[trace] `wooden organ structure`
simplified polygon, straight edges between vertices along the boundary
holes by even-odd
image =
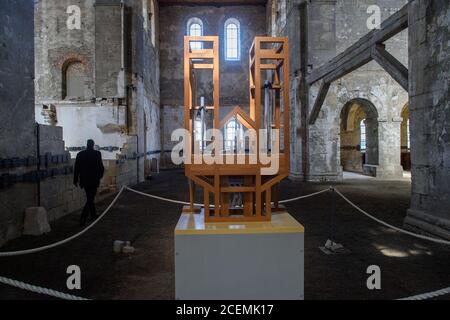
[[[185,174],[189,181],[190,202],[189,213],[204,210],[205,222],[233,222],[270,221],[272,212],[279,209],[278,199],[279,183],[289,175],[290,167],[289,122],[289,50],[287,37],[255,37],[249,53],[249,106],[237,106],[230,108],[228,113],[221,118],[220,107],[219,38],[215,36],[186,36],[184,40],[184,112],[185,128],[190,136],[185,142]],[[233,141],[224,141],[221,150],[213,150],[216,159],[223,159],[212,164],[208,163],[201,157],[210,143],[205,135],[206,129],[217,129],[224,133],[225,137],[229,136],[230,123],[235,127],[232,131],[236,137]],[[196,84],[197,72],[212,72],[212,84],[211,105],[206,107],[204,97],[198,97]],[[265,175],[262,170],[269,165],[262,163],[260,152],[261,147],[270,155],[279,157],[278,171]],[[256,140],[252,150],[241,133],[250,130],[256,132]],[[194,205],[195,188],[203,188],[203,204],[202,209]],[[279,151],[275,154],[272,150],[273,141],[279,140]],[[265,134],[259,135],[260,129],[265,129]],[[234,159],[231,164],[225,159]],[[212,120],[208,126],[207,117]]]

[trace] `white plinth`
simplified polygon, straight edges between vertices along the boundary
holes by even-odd
[[[183,213],[175,230],[175,275],[176,299],[187,300],[299,300],[304,299],[304,227],[286,212],[273,213],[272,222],[228,223],[209,223],[205,225],[203,214]]]

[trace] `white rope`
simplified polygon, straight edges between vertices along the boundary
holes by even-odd
[[[62,245],[71,241],[79,237],[88,231],[96,225],[109,211],[114,205],[125,189],[138,194],[148,197],[168,202],[184,205],[188,205],[191,203],[171,199],[153,195],[141,192],[125,186],[121,188],[121,189],[114,199],[110,204],[104,211],[96,221],[80,232],[70,237],[52,244],[36,248],[24,250],[7,252],[0,252],[0,257],[6,257],[23,255],[30,254],[47,250]],[[306,198],[315,196],[322,193],[326,192],[330,189],[326,189],[324,190],[307,195],[285,200],[278,202],[281,204],[295,201]],[[202,204],[195,203],[194,206],[202,206]],[[213,205],[210,207],[214,207]]]
[[[371,219],[379,223],[380,224],[397,231],[420,239],[431,241],[437,243],[448,245],[450,245],[450,241],[434,238],[422,235],[417,234],[394,226],[387,223],[373,216],[362,209],[360,208],[346,197],[338,190],[334,189],[336,193],[340,196],[349,204],[360,212],[362,213]]]
[[[186,205],[190,205],[190,203],[176,200],[174,200],[150,194],[144,193],[128,187],[126,187],[127,190],[141,195],[159,200],[177,204]],[[199,204],[195,204],[193,205],[200,206],[200,204]]]
[[[172,203],[184,205],[190,205],[190,203],[171,199],[158,196],[141,192],[131,188],[127,187],[126,188],[127,190],[141,195],[144,196]],[[281,204],[287,203],[307,198],[311,197],[330,191],[330,189],[328,188],[323,190],[310,194],[280,201],[278,202]],[[203,204],[195,203],[193,204],[196,206],[203,206]],[[214,205],[209,206],[214,208]]]
[[[409,297],[400,299],[397,300],[425,300],[434,298],[445,295],[450,294],[450,287],[448,288],[447,288],[439,290],[432,292],[422,294]]]
[[[79,237],[95,226],[109,211],[117,201],[125,189],[138,194],[148,197],[168,202],[185,205],[189,205],[191,203],[166,198],[144,193],[125,186],[124,185],[114,199],[96,221],[80,232],[68,238],[52,244],[32,249],[9,252],[0,252],[0,257],[24,255],[38,252],[50,249],[71,241]],[[353,207],[371,219],[387,227],[402,233],[418,238],[438,243],[450,245],[450,241],[438,239],[416,234],[391,225],[373,216],[360,208],[346,197],[338,190],[334,188],[327,188],[327,189],[310,194],[290,199],[280,201],[279,204],[287,203],[311,197],[333,190]],[[22,282],[0,276],[0,283],[1,283],[28,291],[68,300],[89,300],[87,299],[46,288],[32,285]],[[398,300],[423,300],[433,298],[444,295],[450,294],[450,287],[440,290]],[[201,204],[193,204],[197,206],[201,206]]]
[[[121,189],[114,199],[110,204],[104,211],[97,220],[87,227],[80,232],[70,237],[52,244],[32,249],[18,251],[6,252],[0,252],[0,257],[18,256],[21,255],[30,254],[50,249],[62,245],[71,241],[79,237],[88,231],[96,225],[109,211],[116,202],[126,187],[122,187]]]
[[[28,291],[34,292],[35,293],[42,294],[62,299],[67,300],[90,300],[84,298],[68,294],[54,290],[42,287],[31,285],[26,283],[11,279],[3,277],[0,276],[0,283],[11,286]]]
[[[315,196],[326,192],[330,191],[330,188],[328,188],[314,193],[290,199],[279,201],[280,204],[288,203],[291,202],[307,198]]]

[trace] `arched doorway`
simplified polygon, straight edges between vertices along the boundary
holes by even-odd
[[[409,106],[410,105],[406,104],[403,109],[401,115],[402,120],[401,127],[401,165],[405,171],[411,171],[410,144],[410,135],[409,112]]]
[[[378,131],[378,114],[374,105],[366,99],[354,99],[345,104],[341,112],[340,121],[340,142],[341,148],[340,157],[341,165],[344,171],[363,173],[369,175],[375,175],[376,171],[375,167],[379,164]]]

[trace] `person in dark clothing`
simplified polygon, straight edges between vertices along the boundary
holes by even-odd
[[[77,188],[79,186],[85,190],[87,200],[80,219],[80,225],[84,226],[89,215],[93,220],[97,217],[95,205],[95,197],[97,193],[97,190],[100,184],[100,180],[103,178],[104,170],[101,153],[93,149],[95,144],[93,140],[88,140],[87,145],[87,149],[78,153],[75,164],[74,173],[74,184]]]

